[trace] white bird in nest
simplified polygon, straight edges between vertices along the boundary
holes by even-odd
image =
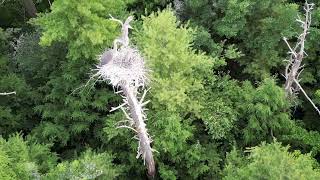
[[[100,62],[100,66],[106,65],[107,64],[111,62],[114,56],[114,52],[115,53],[117,52],[113,49],[111,49],[106,51],[101,55]]]
[[[126,47],[129,45],[129,36],[128,38],[129,33],[129,29],[133,29],[129,23],[133,20],[133,16],[129,16],[125,22],[124,23],[121,21],[114,18],[110,15],[112,19],[111,20],[115,21],[121,24],[122,28],[121,26],[122,33],[121,36],[116,39],[115,38],[113,49],[108,50],[103,53],[100,59],[100,66],[106,65],[106,64],[110,63],[113,59],[118,50],[118,43],[123,46]]]

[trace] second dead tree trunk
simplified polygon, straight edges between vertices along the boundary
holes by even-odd
[[[310,3],[306,2],[304,7],[305,15],[303,21],[299,16],[297,20],[300,23],[302,28],[303,28],[303,32],[299,35],[298,40],[294,48],[293,49],[285,37],[284,40],[288,47],[290,51],[289,50],[290,57],[288,61],[287,59],[288,64],[286,66],[285,70],[285,74],[284,76],[286,80],[285,85],[285,90],[287,97],[290,97],[296,95],[301,90],[307,99],[312,105],[319,114],[320,116],[320,112],[317,107],[309,97],[302,87],[299,82],[299,76],[303,70],[303,66],[302,64],[303,58],[307,55],[305,51],[305,44],[307,35],[309,32],[310,27],[311,23],[311,12],[313,9],[314,4],[313,3],[309,4]]]

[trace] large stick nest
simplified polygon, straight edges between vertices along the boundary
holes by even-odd
[[[117,50],[113,49],[111,50],[112,54],[112,60],[106,64],[97,67],[98,72],[95,74],[101,79],[108,82],[112,85],[116,87],[121,85],[124,82],[128,83],[130,86],[139,87],[144,87],[148,81],[146,76],[147,72],[145,65],[144,60],[137,49],[133,47],[128,46],[124,46]],[[100,56],[100,62],[102,57]]]

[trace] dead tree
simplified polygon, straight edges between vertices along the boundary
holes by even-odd
[[[124,23],[120,20],[116,19],[111,16],[111,20],[115,21],[121,24],[122,35],[114,40],[113,48],[105,51],[100,57],[100,63],[97,67],[96,72],[91,78],[97,78],[107,82],[117,89],[121,90],[115,93],[121,94],[124,103],[119,106],[112,108],[111,111],[114,111],[118,109],[122,110],[127,119],[119,122],[118,128],[127,128],[133,130],[136,134],[135,138],[139,140],[137,158],[142,157],[148,169],[148,175],[153,177],[155,174],[155,164],[153,156],[153,150],[151,147],[152,140],[148,133],[145,122],[147,119],[145,112],[145,106],[150,101],[145,101],[146,90],[140,95],[141,90],[145,88],[148,81],[147,78],[147,74],[148,70],[145,66],[144,60],[137,49],[129,45],[129,29],[131,28],[130,23],[134,18],[130,15]]]
[[[303,66],[302,64],[303,58],[307,55],[305,51],[305,45],[307,34],[309,34],[309,31],[311,23],[311,12],[313,9],[314,5],[315,4],[306,2],[304,8],[305,13],[304,18],[305,19],[301,19],[298,15],[297,21],[301,24],[303,31],[298,37],[297,43],[296,44],[294,48],[293,49],[285,37],[283,38],[289,49],[290,59],[285,61],[288,63],[285,68],[285,74],[284,76],[286,80],[285,85],[285,90],[287,97],[289,97],[297,95],[300,90],[302,91],[305,96],[319,114],[320,116],[320,112],[316,105],[313,102],[308,96],[300,84],[299,76],[303,70]]]

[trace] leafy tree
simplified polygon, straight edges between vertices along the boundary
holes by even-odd
[[[290,118],[290,104],[286,99],[284,91],[282,87],[277,86],[274,79],[266,79],[256,87],[247,81],[241,83],[238,81],[230,80],[230,77],[224,76],[207,82],[206,86],[207,94],[204,98],[203,103],[209,106],[204,108],[202,112],[204,124],[208,130],[209,134],[211,134],[213,139],[225,139],[229,143],[237,142],[237,144],[243,147],[257,145],[260,141],[272,140],[274,136],[279,138],[283,135],[289,134],[295,123]]]
[[[7,140],[0,138],[0,155],[1,159],[0,166],[2,167],[0,171],[0,179],[35,179],[40,177],[40,173],[44,173],[55,166],[57,159],[56,155],[50,152],[50,147],[46,145],[43,145],[35,143],[29,143],[28,141],[24,141],[22,137],[18,134],[12,136]]]
[[[300,151],[288,152],[289,147],[283,147],[280,142],[275,142],[271,144],[262,143],[260,146],[251,148],[248,149],[249,155],[244,159],[236,155],[235,150],[228,154],[227,163],[225,169],[226,176],[222,179],[319,179],[320,175],[319,169],[315,169],[316,165],[315,161],[308,155],[301,154]]]
[[[114,168],[111,162],[112,159],[110,155],[106,153],[97,154],[89,150],[84,153],[77,159],[70,162],[65,162],[58,164],[56,168],[51,169],[51,171],[42,178],[45,179],[51,180],[55,179],[63,180],[72,179],[115,179],[118,175],[118,170]]]
[[[89,1],[84,0],[78,1],[67,1],[57,0],[51,5],[51,13],[41,14],[39,18],[35,19],[34,23],[42,28],[43,32],[41,39],[41,45],[51,45],[54,41],[63,42],[67,42],[69,52],[68,55],[71,59],[90,58],[94,58],[106,45],[110,45],[117,34],[117,24],[107,18],[108,14],[115,15],[122,17],[127,13],[123,13],[126,6],[127,0],[114,1],[110,0],[105,1],[101,0]]]
[[[6,140],[0,137],[0,159],[1,157],[0,167],[2,167],[0,171],[0,179],[5,179],[78,179],[76,178],[87,179],[99,178],[106,179],[114,179],[118,174],[118,169],[111,164],[112,156],[107,153],[103,153],[97,154],[90,150],[86,151],[83,155],[71,162],[65,162],[57,164],[58,157],[50,151],[50,146],[36,143],[31,143],[31,141],[26,141],[18,134],[12,136]]]
[[[199,1],[193,0],[187,0],[184,5],[184,13],[181,14],[184,19],[189,19],[198,25],[205,27],[212,34],[212,38],[218,40],[225,39],[227,43],[236,43],[238,48],[246,55],[241,58],[237,58],[240,64],[245,66],[245,72],[253,74],[256,79],[269,75],[274,67],[281,65],[283,59],[281,56],[285,50],[285,46],[281,41],[282,36],[292,37],[294,35],[296,27],[294,20],[298,13],[296,4],[287,4],[282,1],[266,1],[230,0],[225,1],[219,0],[203,0]],[[237,71],[237,69],[232,69],[233,71]]]
[[[21,47],[17,57],[24,70],[25,75],[29,77],[31,81],[34,81],[33,76],[39,78],[36,82],[41,84],[35,84],[39,92],[44,95],[43,99],[37,105],[34,109],[40,114],[43,120],[32,132],[33,136],[42,142],[52,142],[57,143],[56,150],[59,151],[65,144],[74,148],[61,152],[66,156],[75,149],[80,151],[84,149],[83,144],[78,141],[89,143],[82,138],[89,138],[91,146],[100,146],[99,139],[92,139],[90,135],[95,135],[97,130],[98,131],[103,129],[95,129],[101,126],[102,115],[108,114],[106,107],[111,107],[117,100],[110,89],[102,87],[97,90],[93,87],[88,90],[80,87],[88,80],[88,73],[95,63],[97,54],[107,45],[109,45],[117,33],[117,24],[107,18],[109,13],[115,16],[121,16],[126,14],[124,10],[126,1],[97,1],[88,3],[87,1],[54,1],[51,13],[43,14],[33,21],[41,30],[40,44],[51,47],[39,47],[37,35],[27,35],[21,39]],[[28,53],[31,46],[38,51],[33,54]],[[66,56],[64,50],[67,45],[68,51]],[[42,59],[36,62],[35,59]],[[26,57],[27,61],[22,60]]]
[[[26,82],[24,78],[20,75],[15,73],[16,69],[15,64],[10,54],[12,51],[9,40],[11,39],[14,33],[11,31],[5,31],[0,28],[0,52],[1,50],[0,59],[0,92],[9,92],[16,91],[16,95],[4,96],[0,96],[0,117],[2,120],[0,123],[1,134],[6,137],[10,134],[23,129],[31,131],[32,125],[28,122],[33,114],[30,106],[33,103],[32,98],[33,94],[30,87]]]
[[[319,142],[320,135],[318,131],[310,131],[306,130],[303,126],[296,123],[291,128],[289,133],[282,136],[279,138],[284,142],[289,144],[293,147],[299,149],[303,152],[310,152],[313,157],[317,157],[319,155],[320,151],[320,140]]]
[[[139,17],[142,15],[149,15],[154,12],[160,9],[164,9],[174,0],[135,0],[131,2],[128,7],[130,11],[132,11]]]
[[[249,84],[244,85],[244,105],[240,106],[240,110],[239,114],[247,121],[246,126],[243,131],[244,135],[245,142],[253,142],[257,143],[266,139],[270,139],[274,136],[288,132],[292,124],[289,113],[287,112],[290,106],[289,105],[285,98],[285,94],[283,89],[275,84],[274,80],[270,79],[265,79],[263,83],[255,90],[251,89]]]
[[[154,136],[154,148],[160,152],[158,157],[160,177],[167,179],[178,178],[196,178],[208,173],[217,167],[213,164],[219,161],[219,157],[211,157],[205,156],[206,152],[210,152],[216,154],[214,149],[207,149],[215,144],[200,144],[194,136],[195,130],[192,124],[199,116],[203,105],[195,95],[205,90],[204,83],[206,76],[212,76],[211,70],[214,64],[220,63],[201,53],[197,53],[190,48],[193,30],[184,26],[177,28],[178,23],[172,11],[166,9],[160,13],[153,14],[143,19],[142,29],[137,36],[136,41],[142,52],[146,58],[147,64],[152,71],[151,76],[151,100],[149,122],[149,129]],[[167,164],[179,164],[179,166],[174,167]],[[197,167],[195,170],[189,167]],[[207,166],[206,161],[210,163]]]

